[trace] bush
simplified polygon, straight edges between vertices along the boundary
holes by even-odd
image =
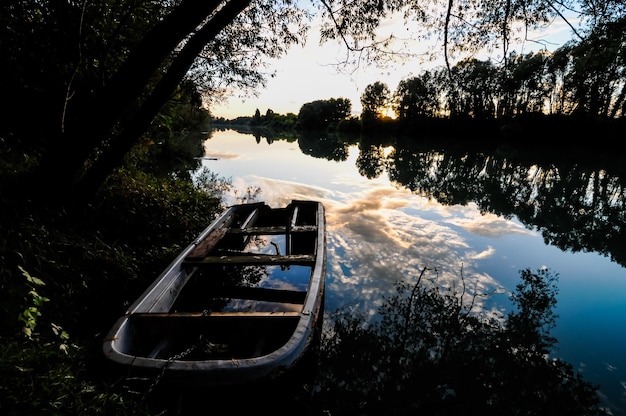
[[[168,177],[157,177],[126,169],[112,176],[91,205],[69,212],[52,210],[23,198],[19,192],[3,192],[0,201],[0,248],[0,286],[0,371],[2,378],[0,389],[0,411],[4,415],[45,414],[93,414],[140,415],[149,413],[128,390],[115,391],[102,363],[101,340],[115,320],[173,258],[182,246],[188,244],[222,210],[220,194],[229,184],[207,173],[197,184]]]

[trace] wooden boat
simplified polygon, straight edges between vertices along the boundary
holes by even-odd
[[[104,341],[104,354],[113,361],[138,370],[150,370],[177,380],[185,379],[213,384],[229,384],[254,381],[280,374],[295,365],[309,349],[314,335],[322,320],[326,261],[325,216],[323,205],[319,202],[294,200],[284,208],[272,208],[262,202],[231,206],[207,228],[177,257],[115,324]]]

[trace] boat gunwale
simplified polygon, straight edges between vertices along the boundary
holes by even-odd
[[[161,370],[166,368],[170,374],[191,374],[196,373],[208,375],[215,374],[220,377],[227,373],[232,373],[233,377],[262,377],[280,368],[285,368],[293,365],[310,344],[314,324],[320,317],[325,280],[326,254],[325,215],[323,205],[317,201],[316,216],[316,226],[294,226],[294,231],[316,232],[316,243],[314,255],[307,255],[306,263],[312,265],[310,279],[301,311],[296,313],[299,317],[298,322],[289,340],[279,348],[263,356],[247,358],[188,361],[130,355],[116,348],[115,337],[124,332],[124,327],[129,324],[131,315],[140,316],[144,315],[161,316],[174,316],[168,312],[150,312],[159,301],[160,296],[150,296],[174,274],[182,274],[185,267],[193,267],[200,263],[196,260],[185,261],[188,255],[213,231],[226,226],[241,205],[230,207],[200,234],[187,248],[182,251],[170,265],[128,309],[111,330],[103,347],[107,356],[114,361],[140,368]],[[264,260],[269,261],[268,265],[276,263],[293,263],[295,256],[291,255],[291,261],[282,260],[276,261],[279,256],[265,256]],[[252,227],[241,231],[246,233],[268,227]],[[214,317],[241,316],[222,313],[213,315]],[[313,201],[299,201],[295,200],[291,202],[297,208],[299,203],[308,203]],[[195,319],[202,313],[192,313],[187,317]],[[263,207],[264,203],[246,204],[249,209],[254,205]],[[259,263],[258,255],[248,256]],[[144,302],[154,297],[148,308]],[[173,286],[173,282],[168,282],[167,287]],[[178,280],[177,276],[172,281]]]

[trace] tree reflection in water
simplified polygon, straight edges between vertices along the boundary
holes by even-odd
[[[371,414],[382,415],[413,414],[446,415],[468,414],[499,415],[543,414],[582,415],[601,414],[594,386],[582,379],[568,363],[547,357],[556,340],[550,336],[555,317],[553,309],[556,304],[556,278],[547,268],[532,272],[527,269],[520,272],[521,281],[510,298],[517,308],[505,316],[483,316],[472,311],[473,295],[468,298],[459,292],[434,285],[425,278],[428,269],[423,269],[416,283],[398,282],[396,294],[385,300],[379,311],[381,319],[368,325],[364,318],[345,312],[334,317],[322,340],[319,370],[319,390],[314,401],[331,414]]]
[[[508,218],[515,216],[526,226],[541,232],[546,242],[561,249],[576,252],[596,252],[609,257],[622,266],[626,266],[626,243],[622,225],[626,223],[626,197],[623,180],[625,174],[623,161],[617,157],[604,156],[597,150],[589,149],[578,154],[549,152],[545,149],[519,150],[502,145],[494,146],[441,146],[442,151],[433,150],[432,143],[418,144],[412,141],[397,140],[391,153],[382,151],[390,144],[361,144],[357,165],[359,172],[367,178],[375,178],[387,172],[391,181],[418,194],[430,197],[445,205],[476,203],[480,210]],[[589,158],[589,151],[594,151],[594,158]]]

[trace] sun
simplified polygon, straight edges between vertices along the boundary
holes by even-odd
[[[388,146],[382,149],[383,157],[389,157],[395,150],[396,149],[392,146]]]
[[[388,107],[383,110],[382,115],[386,118],[396,119],[396,114],[392,107]]]

